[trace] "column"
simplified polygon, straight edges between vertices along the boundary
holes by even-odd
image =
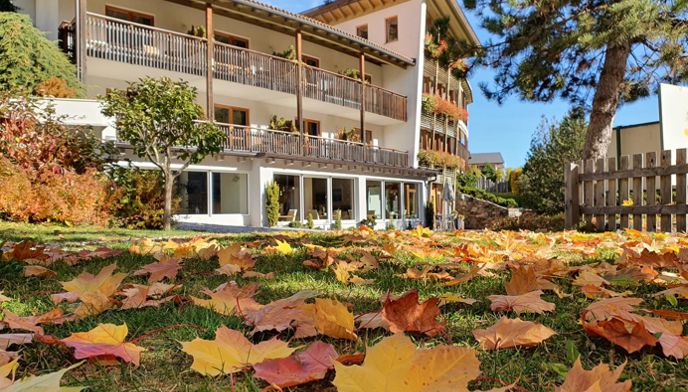
[[[365,54],[362,52],[359,57],[359,67],[360,89],[360,125],[361,139],[363,143],[367,143],[365,128],[366,130],[365,121],[366,97],[365,90],[366,83],[365,78]]]
[[[86,38],[87,8],[87,0],[76,0],[76,19],[77,23],[76,30],[76,47],[77,73],[80,80],[85,83],[86,79],[87,69],[86,60],[87,56],[86,49],[86,44],[87,36]]]
[[[205,14],[207,41],[206,66],[207,64],[206,74],[206,96],[207,100],[206,107],[206,114],[209,121],[214,121],[214,91],[213,89],[214,73],[213,67],[214,63],[214,43],[213,10],[212,2],[206,2],[206,14]]]
[[[298,68],[297,69],[297,95],[296,93],[297,101],[297,125],[300,132],[301,142],[302,145],[304,140],[303,107],[303,78],[302,39],[302,34],[300,30],[297,30],[295,34],[295,47],[297,59]]]

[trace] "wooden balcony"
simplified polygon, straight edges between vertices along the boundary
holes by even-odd
[[[311,161],[336,162],[362,164],[399,168],[409,168],[409,153],[405,152],[368,145],[360,143],[305,135],[303,142],[299,133],[276,131],[224,124],[216,124],[228,135],[224,147],[226,152],[254,154],[263,154],[267,156],[282,158],[303,159]]]
[[[207,72],[206,54],[207,40],[185,34],[125,21],[88,12],[86,20],[86,54],[91,57],[201,76],[205,76]],[[215,42],[214,59],[214,78],[296,95],[298,83],[302,83],[303,97],[360,110],[362,84],[358,80],[318,68],[304,65],[303,80],[298,80],[298,64],[293,61],[259,52]],[[402,121],[407,121],[407,97],[374,85],[365,84],[365,111]]]

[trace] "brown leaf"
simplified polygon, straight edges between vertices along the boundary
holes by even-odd
[[[295,294],[290,297],[274,301],[265,305],[258,309],[254,309],[244,310],[244,314],[248,323],[254,327],[252,334],[264,331],[275,330],[279,332],[288,329],[295,327],[297,328],[297,333],[300,337],[313,336],[317,334],[314,326],[312,313],[302,308],[306,299],[312,298],[318,295],[315,291],[302,291]]]
[[[491,308],[492,311],[508,311],[512,310],[518,314],[525,313],[534,313],[543,314],[544,312],[555,311],[555,304],[543,300],[539,297],[544,293],[540,290],[516,296],[502,295],[492,295],[487,298],[492,301]]]
[[[57,273],[47,268],[42,266],[32,265],[25,265],[23,271],[24,277],[33,277],[31,276],[40,277],[52,277],[57,276]]]
[[[157,307],[166,302],[170,301],[173,297],[160,298],[177,287],[174,285],[157,282],[150,286],[142,285],[132,285],[124,289],[121,294],[126,297],[123,301],[120,309],[123,310],[147,307]]]
[[[567,374],[565,381],[560,387],[555,387],[555,392],[593,392],[597,391],[602,392],[629,392],[632,386],[632,381],[617,382],[622,373],[625,366],[625,363],[612,372],[607,364],[600,364],[589,371],[584,370],[580,362],[580,358],[578,358],[571,369]]]
[[[33,339],[34,334],[24,333],[12,333],[10,334],[0,334],[0,350],[4,350],[8,349],[12,345],[19,345],[31,343]]]
[[[486,329],[477,329],[472,332],[474,336],[485,350],[491,350],[514,347],[527,347],[536,345],[556,334],[552,329],[540,324],[528,321],[524,321],[518,318],[514,319],[504,317],[492,326]]]
[[[616,317],[632,320],[634,316],[630,312],[644,300],[635,297],[623,298],[617,297],[617,298],[604,299],[591,304],[580,313],[583,319],[588,321],[595,320],[604,320]]]
[[[389,329],[392,333],[407,332],[416,332],[425,334],[429,336],[434,336],[444,331],[444,326],[436,320],[440,313],[438,305],[440,301],[438,298],[431,298],[419,305],[419,299],[418,292],[414,290],[407,293],[398,299],[387,299],[384,304],[381,314],[382,318],[389,323]]]
[[[611,342],[624,348],[629,354],[640,350],[646,345],[653,346],[657,344],[657,339],[647,330],[642,322],[635,322],[614,318],[610,320],[597,321],[583,324],[585,330],[588,334],[603,337]]]
[[[259,309],[263,306],[259,304],[253,299],[259,284],[249,284],[243,287],[239,287],[235,282],[221,285],[214,290],[205,289],[201,292],[211,298],[205,299],[197,298],[192,296],[191,298],[194,304],[210,309],[218,313],[228,316],[234,315],[236,311],[242,314],[246,314]]]
[[[334,362],[338,355],[333,346],[319,341],[315,341],[307,349],[303,351],[286,358],[268,360],[258,364],[254,365],[255,376],[264,380],[270,384],[283,388],[304,384],[309,382],[323,379],[329,370],[334,369]]]
[[[228,265],[232,265],[239,268],[242,271],[252,269],[255,265],[255,261],[250,251],[242,248],[241,244],[235,243],[217,252],[220,267]]]
[[[373,313],[367,313],[359,316],[355,319],[359,324],[359,329],[373,329],[380,328],[389,331],[389,323],[382,317],[381,312],[377,312]]]
[[[685,358],[688,353],[688,338],[682,336],[667,334],[662,334],[658,340],[662,348],[664,355],[668,357],[671,356],[675,358],[680,360]]]
[[[512,270],[511,280],[504,285],[508,295],[515,296],[525,294],[537,290],[551,290],[559,293],[559,287],[550,281],[536,275],[535,268],[530,266],[521,266]]]
[[[148,282],[152,283],[160,281],[166,278],[174,281],[178,272],[181,268],[179,260],[173,257],[165,256],[160,261],[146,265],[134,273],[134,275],[138,276],[151,274],[148,278]]]

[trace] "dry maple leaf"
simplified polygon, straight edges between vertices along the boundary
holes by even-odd
[[[540,324],[528,321],[524,321],[518,318],[514,319],[503,317],[492,326],[486,329],[477,329],[473,331],[473,335],[479,342],[482,348],[486,350],[491,350],[514,347],[527,347],[536,345],[556,334],[552,329]]]
[[[593,299],[606,298],[623,297],[634,294],[630,291],[627,291],[619,293],[599,286],[590,285],[586,285],[581,287],[581,292],[588,298]]]
[[[603,337],[611,342],[624,348],[629,354],[640,350],[647,345],[652,346],[656,345],[657,340],[646,328],[642,322],[637,322],[614,318],[607,320],[590,322],[583,325],[585,330],[588,334]]]
[[[218,260],[221,268],[228,265],[236,266],[241,271],[252,269],[256,263],[251,253],[247,250],[242,248],[241,244],[235,243],[217,252]]]
[[[15,329],[34,332],[40,335],[44,334],[43,328],[38,325],[41,324],[61,324],[68,320],[64,315],[63,310],[59,308],[56,308],[38,316],[27,316],[21,317],[6,309],[3,309],[4,319],[0,322],[0,326],[4,324],[8,326],[12,329]]]
[[[457,294],[450,293],[446,293],[439,296],[440,301],[439,306],[441,307],[449,304],[456,303],[461,303],[471,305],[477,302],[477,300],[470,298],[465,298]]]
[[[10,362],[0,365],[0,390],[4,391],[13,384],[16,371],[18,367],[18,358],[16,358]]]
[[[356,317],[356,322],[359,323],[359,329],[373,329],[380,328],[389,331],[389,323],[382,317],[381,312],[368,313],[360,315]]]
[[[254,365],[255,376],[281,388],[285,388],[303,384],[313,381],[322,380],[330,369],[334,369],[334,362],[339,357],[333,345],[319,341],[314,342],[305,350],[283,359],[271,359]]]
[[[654,294],[653,295],[654,297],[661,296],[670,296],[676,295],[683,299],[688,299],[688,285],[682,285],[676,287],[661,291]]]
[[[244,314],[260,309],[262,306],[256,302],[253,298],[258,287],[258,284],[249,284],[243,287],[239,287],[233,282],[219,286],[213,291],[206,289],[201,292],[211,298],[209,299],[202,299],[191,296],[191,298],[194,304],[207,308],[224,315],[230,316],[237,312]]]
[[[32,265],[26,265],[23,269],[23,275],[26,277],[33,277],[31,276],[40,277],[53,277],[57,276],[57,273],[47,268],[42,266]]]
[[[491,311],[508,311],[513,310],[516,314],[527,313],[536,313],[541,314],[555,310],[555,304],[543,300],[539,297],[544,293],[540,290],[539,290],[528,293],[514,296],[506,295],[496,295],[488,296],[488,299],[492,302],[491,307]]]
[[[434,336],[444,331],[444,326],[436,320],[440,313],[438,305],[441,301],[437,298],[431,298],[419,305],[418,291],[411,291],[397,299],[386,298],[381,314],[382,318],[389,324],[389,329],[392,333],[405,332],[416,332],[425,334],[429,336]]]
[[[10,250],[7,251],[2,254],[2,260],[8,260],[27,261],[36,260],[44,260],[49,258],[50,256],[44,252],[46,247],[42,246],[39,246],[33,241],[26,240],[13,244]]]
[[[555,387],[555,392],[593,392],[597,391],[602,392],[629,392],[632,386],[632,381],[617,382],[622,373],[625,366],[625,363],[618,367],[612,372],[607,364],[600,364],[589,371],[584,370],[578,357],[571,370],[567,374],[564,383],[559,387]]]
[[[147,282],[152,283],[160,281],[166,278],[175,281],[178,272],[181,268],[179,260],[175,258],[167,256],[165,256],[158,262],[152,263],[144,266],[133,274],[139,276],[150,274]]]
[[[3,392],[26,392],[30,391],[34,392],[43,391],[47,392],[49,391],[74,392],[79,391],[83,388],[77,387],[60,387],[61,380],[65,373],[80,366],[83,362],[79,362],[67,368],[51,373],[46,374],[39,376],[29,376],[18,381],[3,390]],[[0,380],[0,390],[2,387],[2,383]]]
[[[117,267],[116,263],[105,267],[95,276],[87,272],[83,272],[74,279],[67,282],[61,282],[64,289],[79,299],[83,303],[73,312],[80,317],[99,314],[105,310],[109,309],[112,305],[111,297],[116,293],[120,284],[127,275],[123,273],[112,274]]]
[[[585,320],[589,321],[594,320],[605,320],[614,317],[618,317],[632,320],[634,316],[630,312],[643,301],[642,299],[633,297],[625,298],[618,297],[614,298],[605,299],[592,303],[581,312],[581,317]]]
[[[32,342],[34,334],[22,333],[13,333],[11,334],[0,334],[0,350],[4,350],[8,349],[12,345],[17,345],[28,344]]]
[[[125,324],[119,326],[111,324],[101,324],[87,332],[77,332],[66,338],[61,340],[61,342],[75,349],[74,356],[77,359],[93,358],[105,361],[109,363],[114,357],[119,358],[128,363],[133,363],[137,368],[140,363],[140,355],[145,349],[134,344],[125,342],[126,337],[128,334],[128,326]]]
[[[393,391],[398,392],[459,392],[468,391],[468,383],[480,374],[478,359],[474,350],[463,347],[440,345],[430,349],[417,349],[410,339],[401,333],[385,338],[373,347],[368,348],[363,365],[346,366],[340,363],[335,363],[336,376],[333,382],[339,392]]]
[[[274,330],[280,332],[287,329],[295,327],[296,331],[295,336],[302,337],[313,336],[317,334],[313,322],[313,313],[302,309],[306,299],[313,298],[319,294],[313,291],[301,291],[287,298],[274,301],[254,310],[244,310],[244,316],[248,323],[254,327],[252,334],[263,331]]]
[[[682,336],[667,334],[662,334],[658,340],[662,348],[664,355],[668,357],[671,356],[675,358],[680,360],[684,358],[688,355],[688,338]]]
[[[287,342],[281,341],[276,338],[253,345],[241,332],[229,329],[222,325],[216,332],[215,340],[207,340],[196,338],[189,342],[181,342],[182,350],[194,358],[191,368],[202,375],[215,376],[234,373],[246,367],[271,359],[285,358],[292,354],[295,348],[289,348]]]
[[[512,269],[511,279],[504,286],[508,295],[513,296],[525,294],[539,289],[542,290],[553,290],[560,298],[563,297],[558,286],[550,281],[542,277],[538,277],[536,274],[535,268],[531,266],[520,266],[520,267]]]
[[[345,305],[336,300],[328,299],[321,299],[317,298],[314,304],[310,304],[302,305],[302,307],[307,313],[312,314],[314,327],[318,333],[334,338],[354,340],[358,338],[354,332],[354,316]]]
[[[166,302],[172,300],[175,296],[162,297],[179,286],[171,284],[166,284],[159,282],[157,282],[150,286],[134,284],[129,287],[124,288],[120,294],[126,297],[122,302],[121,310],[149,307],[157,307]]]

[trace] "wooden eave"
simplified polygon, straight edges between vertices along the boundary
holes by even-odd
[[[391,64],[404,68],[411,65],[415,65],[415,60],[393,52],[362,38],[347,33],[314,19],[299,14],[295,14],[269,5],[250,0],[165,0],[167,1],[198,9],[205,10],[207,2],[213,3],[215,14],[256,25],[275,31],[292,35],[297,31],[301,31],[304,40],[358,57],[361,53],[365,54],[368,61],[376,65]]]
[[[336,24],[377,11],[385,8],[409,0],[339,0],[304,11],[303,14],[329,24]]]

